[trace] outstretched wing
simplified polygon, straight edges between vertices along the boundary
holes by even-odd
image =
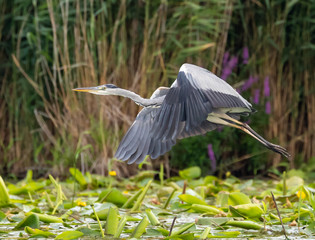
[[[131,127],[130,127],[120,143],[115,155],[115,158],[125,161],[129,160],[127,164],[137,163],[141,163],[147,155],[150,155],[152,159],[154,159],[161,155],[162,155],[169,151],[176,142],[176,141],[171,139],[165,140],[157,139],[152,136],[152,129],[154,129],[154,125],[156,120],[157,115],[161,108],[143,108],[138,114],[136,118]],[[156,98],[161,97],[166,95],[169,89],[170,88],[160,87],[152,94],[151,98]]]
[[[125,135],[120,144],[115,155],[116,158],[125,161],[129,160],[127,164],[137,163],[141,163],[144,159],[146,155],[150,155],[153,159],[169,151],[176,142],[176,139],[179,139],[202,134],[215,129],[218,125],[207,121],[207,115],[217,108],[236,108],[247,109],[249,113],[252,111],[251,104],[235,91],[230,85],[207,70],[197,66],[189,64],[184,64],[180,69],[177,79],[170,88],[160,88],[153,94],[151,98],[166,96],[160,108],[145,108],[139,112],[136,119]]]
[[[153,132],[153,136],[157,139],[174,139],[181,137],[181,133],[192,133],[192,131],[197,129],[206,121],[208,114],[217,108],[236,108],[247,109],[249,113],[252,111],[251,104],[247,101],[227,83],[206,69],[190,64],[183,64],[180,69],[176,80],[169,90],[156,117]]]

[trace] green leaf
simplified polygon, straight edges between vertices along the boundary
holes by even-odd
[[[110,207],[108,213],[106,224],[105,230],[106,234],[114,235],[116,232],[118,225],[118,209],[115,207]]]
[[[119,238],[121,233],[122,233],[124,227],[127,221],[127,217],[125,216],[123,216],[120,221],[117,228],[115,235],[114,233],[114,238]]]
[[[231,220],[227,222],[226,221],[226,225],[242,228],[247,229],[252,229],[259,230],[263,228],[263,226],[255,222],[251,221],[237,221]]]
[[[157,218],[154,214],[151,209],[146,209],[145,211],[150,221],[151,225],[155,226],[161,223],[159,221]]]
[[[234,206],[243,204],[247,204],[251,203],[251,201],[248,196],[243,193],[239,192],[234,192],[229,194],[228,205]]]
[[[30,215],[25,217],[22,221],[18,223],[16,227],[13,229],[22,229],[26,227],[27,226],[33,228],[39,228],[40,224],[39,223],[39,218],[36,214],[32,214]]]
[[[46,182],[31,182],[21,187],[16,187],[15,185],[11,184],[8,186],[9,193],[14,195],[23,194],[27,194],[29,192],[33,192],[41,189],[45,187],[46,186]]]
[[[39,220],[44,222],[47,223],[62,223],[63,221],[62,219],[58,217],[45,214],[30,212],[26,213],[25,215],[29,216],[28,215],[34,214],[38,216]]]
[[[200,167],[194,166],[196,167],[191,167],[183,170],[179,172],[180,177],[186,179],[192,179],[197,178],[201,176],[201,171]]]
[[[180,199],[180,200],[189,204],[195,204],[206,205],[208,204],[204,201],[194,196],[187,194],[182,194],[177,197]]]
[[[207,238],[235,238],[242,232],[236,231],[227,231],[223,232],[217,232],[212,235],[208,235]]]
[[[225,192],[219,192],[216,199],[216,205],[223,207],[227,207],[229,205],[228,201],[229,199],[229,195],[231,195]]]
[[[103,209],[101,210],[96,212],[98,217],[99,217],[100,220],[106,220],[108,215],[109,209],[110,208],[105,208],[107,209]],[[92,217],[96,219],[96,217],[93,213],[92,216]]]
[[[120,207],[126,203],[127,201],[127,197],[126,197],[117,189],[113,188],[111,189],[107,189],[101,192],[97,201],[100,202],[109,202],[113,203],[118,206]]]
[[[179,235],[186,231],[190,228],[194,226],[196,224],[194,223],[189,223],[182,225],[180,228],[175,231],[174,230],[171,234],[172,237],[175,236]]]
[[[144,216],[144,217],[141,221],[135,228],[131,235],[131,238],[138,238],[146,231],[146,227],[149,225],[149,221],[147,217],[148,216]]]
[[[84,235],[85,234],[79,231],[66,231],[58,235],[55,239],[60,239],[67,240],[76,239]]]
[[[0,177],[0,206],[4,206],[10,204],[10,200],[8,191],[4,182],[1,176]]]
[[[139,197],[136,201],[134,205],[131,210],[132,211],[137,211],[140,207],[147,192],[153,180],[150,180],[144,188],[141,193]]]
[[[223,217],[201,217],[203,218],[198,218],[198,220],[197,224],[200,225],[214,225],[216,226],[225,224],[226,222],[232,219],[233,218]]]
[[[195,211],[197,212],[201,212],[209,214],[211,214],[215,215],[220,213],[223,211],[221,211],[217,208],[213,206],[207,205],[196,204],[192,204],[191,208]]]
[[[210,227],[206,227],[200,236],[200,239],[206,239],[210,232],[211,228]]]
[[[47,238],[55,235],[56,234],[47,231],[43,231],[38,229],[34,229],[30,227],[26,226],[24,230],[26,233],[31,234],[30,238]]]
[[[69,171],[70,173],[80,185],[81,186],[83,187],[87,185],[86,179],[85,178],[79,169],[75,168],[70,168]]]
[[[250,203],[252,204],[245,204],[234,206],[235,207],[229,206],[230,211],[231,209],[232,216],[240,217],[239,216],[255,219],[260,218],[263,213],[264,215],[264,212],[262,208],[261,208],[259,204],[254,204]]]
[[[4,214],[1,210],[0,212],[0,221],[1,221],[5,218],[6,218],[5,212]]]
[[[82,232],[85,236],[99,238],[97,237],[101,237],[101,233],[98,231],[91,229],[87,227],[80,227],[75,230],[78,231]]]

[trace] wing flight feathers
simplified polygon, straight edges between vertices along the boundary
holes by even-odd
[[[161,97],[165,96],[161,106],[152,108],[148,107],[144,108],[138,115],[136,119],[122,140],[115,155],[116,158],[126,161],[130,164],[135,162],[139,163],[143,161],[146,155],[150,155],[154,159],[168,151],[175,145],[177,139],[203,134],[216,128],[218,125],[207,121],[208,114],[217,108],[237,108],[244,109],[248,112],[252,111],[251,104],[247,101],[227,83],[206,69],[190,64],[183,64],[178,74],[177,78],[169,89],[163,88],[158,88],[151,98]]]

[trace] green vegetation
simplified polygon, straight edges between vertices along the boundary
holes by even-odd
[[[132,180],[112,175],[107,177],[80,173],[75,177],[71,177],[62,182],[52,178],[35,180],[27,178],[15,184],[9,183],[0,187],[1,199],[5,196],[4,192],[10,192],[10,197],[6,203],[1,203],[0,210],[0,238],[53,238],[57,239],[98,238],[102,236],[106,238],[150,238],[173,239],[240,238],[260,238],[280,237],[286,235],[290,238],[315,238],[315,183],[308,184],[293,171],[269,181],[255,180],[243,181],[227,173],[225,181],[213,176],[200,177],[201,171],[197,166],[183,170],[180,176],[176,176],[163,181],[154,181],[151,176],[143,177],[143,171]],[[83,179],[89,183],[82,186]],[[274,202],[271,192],[276,196]]]
[[[136,166],[129,166],[116,162],[111,166],[110,161],[121,138],[140,109],[131,101],[115,97],[102,97],[72,93],[71,89],[80,86],[90,86],[107,83],[113,83],[121,87],[130,89],[148,98],[155,88],[162,85],[169,86],[175,78],[181,64],[189,62],[206,67],[224,78],[252,102],[259,112],[251,117],[251,126],[267,138],[288,148],[293,157],[291,162],[281,162],[280,156],[267,151],[251,138],[233,129],[224,129],[219,134],[216,130],[204,136],[183,140],[167,155],[160,158],[164,165],[168,175],[174,170],[198,164],[206,175],[210,166],[207,148],[210,143],[216,158],[214,171],[222,175],[227,169],[238,175],[255,174],[260,173],[265,175],[269,167],[288,169],[306,164],[314,171],[314,141],[315,92],[313,64],[314,59],[314,32],[315,6],[314,1],[227,1],[223,0],[207,1],[115,1],[60,1],[52,0],[42,1],[27,0],[23,1],[1,1],[0,69],[1,73],[0,94],[1,98],[0,109],[0,173],[11,176],[24,177],[25,169],[32,168],[37,176],[43,176],[48,172],[55,176],[67,176],[69,167],[78,167],[83,170],[103,175],[111,168],[126,176],[137,173]],[[161,165],[157,159],[155,167]]]

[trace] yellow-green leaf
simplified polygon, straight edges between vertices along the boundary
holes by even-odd
[[[70,168],[69,171],[71,174],[79,184],[83,187],[86,185],[87,185],[86,179],[85,178],[79,169],[74,168]]]
[[[259,230],[263,228],[263,226],[255,222],[251,221],[237,221],[231,220],[227,222],[226,221],[226,225],[242,228],[247,229],[252,229]]]
[[[0,206],[7,205],[10,203],[9,194],[5,184],[1,176],[0,177]]]
[[[63,221],[62,219],[58,217],[45,214],[36,213],[32,212],[29,212],[24,215],[29,215],[34,214],[38,216],[39,220],[44,222],[47,223],[62,223]]]
[[[135,228],[132,234],[131,233],[131,238],[139,238],[146,230],[147,225],[148,227],[149,222],[148,218],[146,217],[148,216],[144,216],[144,217],[141,221]]]
[[[107,218],[105,230],[106,234],[114,235],[116,232],[118,224],[118,209],[115,207],[110,207]]]
[[[21,222],[19,222],[15,228],[16,229],[22,229],[26,227],[27,226],[31,227],[32,228],[39,228],[40,224],[39,223],[39,218],[38,216],[34,214],[30,214],[30,215],[25,217]]]
[[[231,214],[232,212],[232,216],[235,216],[240,217],[235,213],[239,213],[242,216],[244,216],[248,218],[257,218],[261,217],[261,216],[264,212],[262,208],[261,208],[259,204],[255,204],[249,203],[251,204],[245,204],[234,206],[235,207],[230,206],[230,211],[232,208]],[[238,212],[236,212],[232,210],[236,210]]]
[[[196,204],[207,205],[206,202],[194,196],[187,194],[182,194],[178,196],[180,200],[186,203],[191,204]]]
[[[58,235],[55,239],[59,239],[66,240],[76,239],[84,235],[82,232],[78,231],[66,231]]]
[[[181,177],[185,179],[192,179],[197,178],[201,176],[201,171],[200,167],[194,166],[196,167],[192,167],[179,171],[180,178]]]
[[[196,204],[192,204],[191,208],[195,211],[198,212],[206,213],[215,215],[221,213],[221,211],[217,208],[213,206],[208,205]]]
[[[243,193],[239,192],[234,192],[229,194],[228,205],[234,206],[243,204],[247,204],[251,203],[251,201],[248,196]]]

